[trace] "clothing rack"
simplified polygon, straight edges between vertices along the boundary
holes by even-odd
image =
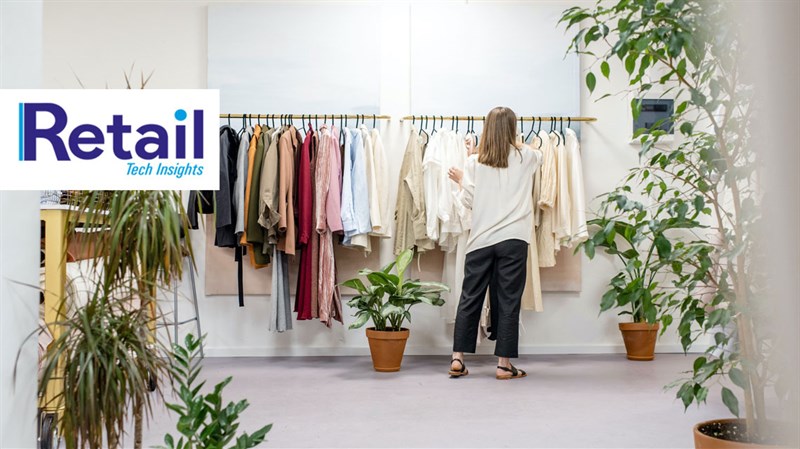
[[[410,120],[430,120],[453,121],[481,121],[485,120],[485,116],[453,116],[431,115],[410,115],[402,117],[401,121]],[[539,122],[560,121],[583,122],[592,122],[597,121],[597,117],[584,117],[550,116],[523,116],[516,119],[526,122]]]
[[[375,120],[391,120],[391,115],[363,114],[245,114],[241,113],[233,114],[225,114],[221,113],[218,117],[222,119],[231,118],[258,119],[290,119],[317,119],[321,118],[326,119],[353,119],[366,120],[370,119]]]

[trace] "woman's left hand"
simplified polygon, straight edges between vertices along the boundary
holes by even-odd
[[[463,177],[463,172],[462,170],[455,167],[451,167],[448,172],[448,177],[455,182],[460,186],[461,186],[461,181]]]

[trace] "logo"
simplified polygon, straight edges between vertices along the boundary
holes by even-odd
[[[0,189],[92,189],[115,190],[136,189],[217,190],[219,181],[219,144],[218,125],[219,95],[217,90],[9,90],[0,92],[0,118],[5,124],[14,123],[17,130],[2,130],[0,141],[14,137],[15,145],[0,146]],[[9,110],[16,109],[13,119],[9,119]],[[16,147],[18,152],[6,151]]]

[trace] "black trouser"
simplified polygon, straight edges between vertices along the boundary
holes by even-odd
[[[472,251],[466,255],[464,281],[456,318],[454,336],[454,352],[474,353],[476,348],[478,327],[487,289],[491,283],[492,333],[497,339],[495,350],[496,357],[518,358],[519,319],[521,300],[526,281],[526,271],[528,252],[528,245],[525,241],[513,239],[501,242],[491,246]]]

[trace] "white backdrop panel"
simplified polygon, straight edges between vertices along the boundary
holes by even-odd
[[[278,2],[255,4],[213,4],[208,7],[208,87],[221,89],[221,113],[353,113],[374,114],[379,112],[380,92],[380,53],[379,6],[374,4],[334,2]]]
[[[554,27],[564,9],[563,2],[540,1],[532,2],[449,2],[411,3],[411,107],[414,114],[459,115],[483,115],[494,106],[502,105],[510,107],[520,115],[578,115],[580,110],[580,75],[579,58],[576,54],[564,55],[570,42],[562,27]]]

